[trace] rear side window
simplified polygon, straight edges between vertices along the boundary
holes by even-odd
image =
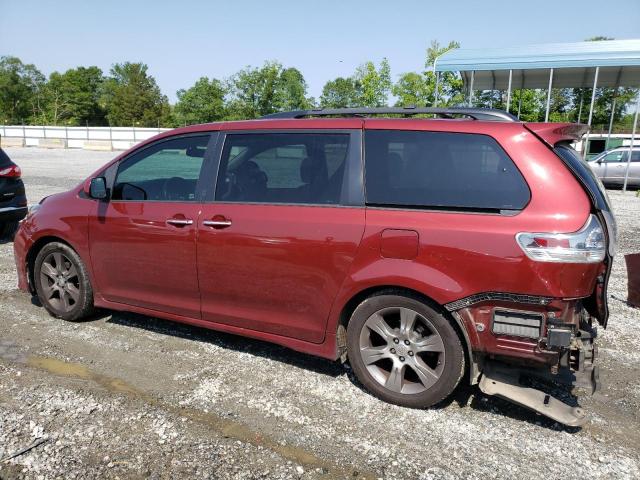
[[[368,205],[488,211],[521,210],[529,202],[530,194],[527,184],[516,166],[494,139],[485,135],[457,133],[385,130],[370,130],[365,133],[365,169],[366,199]]]
[[[348,156],[350,134],[292,133],[227,134],[223,151],[217,183],[215,199],[219,201],[241,202],[312,204],[339,204],[345,176],[345,167]]]

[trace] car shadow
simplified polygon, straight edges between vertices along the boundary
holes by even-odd
[[[515,420],[525,422],[532,425],[550,430],[572,434],[576,434],[582,431],[582,427],[573,427],[565,425],[547,417],[498,397],[490,396],[486,395],[480,391],[478,387],[474,387],[475,391],[472,399],[468,406],[475,410],[483,412],[490,412],[491,414],[498,415]]]
[[[148,316],[126,312],[114,312],[106,311],[95,316],[93,320],[104,318],[109,323],[145,330],[151,332],[214,345],[219,347],[257,356],[299,367],[321,374],[336,377],[344,374],[344,367],[338,362],[333,362],[322,358],[299,352],[271,343],[231,334]]]
[[[210,344],[218,347],[261,357],[332,377],[346,376],[354,386],[370,396],[370,394],[356,377],[348,362],[344,364],[299,352],[271,343],[227,333],[134,313],[100,310],[81,322],[104,320],[109,323],[188,340]],[[476,385],[470,385],[469,372],[466,372],[458,386],[450,396],[430,408],[438,411],[451,407],[466,408],[501,416],[551,430],[574,434],[581,431],[581,427],[568,427],[525,408],[497,397],[488,396],[482,393]],[[563,401],[574,403],[563,396]],[[40,303],[36,300],[31,300],[35,305]]]

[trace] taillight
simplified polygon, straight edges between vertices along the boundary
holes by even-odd
[[[598,219],[595,215],[590,215],[586,223],[582,229],[573,233],[517,233],[516,238],[519,245],[527,256],[534,261],[545,262],[576,263],[598,263],[604,259],[606,251],[606,243],[603,228]]]
[[[0,177],[4,177],[19,178],[21,175],[21,169],[16,165],[12,165],[4,168],[0,168]]]

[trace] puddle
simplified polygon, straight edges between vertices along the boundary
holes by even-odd
[[[83,365],[76,363],[68,362],[46,357],[30,356],[27,360],[27,365],[40,369],[59,376],[71,377],[94,381],[106,389],[112,392],[138,396],[146,400],[151,398],[143,392],[119,379],[110,377],[93,372]]]
[[[208,413],[189,407],[178,407],[164,402],[120,379],[100,374],[92,371],[82,364],[58,360],[53,358],[38,356],[31,356],[26,359],[26,364],[34,368],[48,372],[55,375],[84,380],[93,382],[111,392],[137,398],[153,406],[210,428],[225,437],[269,449],[283,458],[304,466],[308,468],[319,468],[326,472],[325,478],[377,478],[372,473],[358,472],[328,462],[308,451],[298,447],[287,445],[283,445],[274,439],[263,435],[242,423],[221,417],[213,413]]]

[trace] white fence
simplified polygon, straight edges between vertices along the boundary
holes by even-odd
[[[1,144],[5,146],[15,146],[55,148],[79,148],[101,150],[125,150],[138,143],[168,129],[158,128],[111,127],[75,127],[53,126],[0,126]]]

